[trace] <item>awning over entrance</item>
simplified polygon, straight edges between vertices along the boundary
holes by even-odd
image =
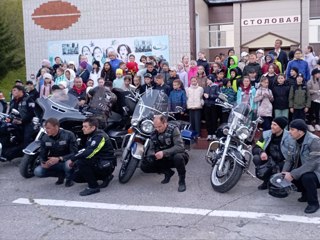
[[[281,36],[270,32],[269,32],[265,34],[248,42],[243,44],[242,47],[243,48],[255,49],[262,48],[274,48],[274,43],[276,39],[281,39],[282,41],[282,47],[289,47],[293,45],[299,45],[299,43],[297,42]]]

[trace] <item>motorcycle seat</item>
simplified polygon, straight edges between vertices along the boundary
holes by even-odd
[[[108,134],[110,138],[115,138],[122,137],[127,134],[127,130],[120,130],[118,131],[112,130],[108,131],[107,134]]]

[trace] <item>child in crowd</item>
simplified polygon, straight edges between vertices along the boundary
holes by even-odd
[[[199,86],[196,77],[192,77],[191,79],[191,83],[190,87],[186,90],[187,100],[187,108],[189,111],[189,119],[191,126],[191,130],[193,130],[197,132],[199,138],[201,135],[201,110],[203,106],[204,102],[203,101],[203,95],[204,91],[202,87]]]
[[[131,74],[128,72],[128,70],[125,62],[121,62],[119,65],[119,68],[122,69],[123,75]]]
[[[170,93],[169,96],[169,112],[176,112],[176,107],[181,107],[182,109],[182,111],[178,113],[175,114],[175,118],[178,120],[181,120],[181,118],[185,112],[186,108],[186,93],[184,89],[182,89],[182,82],[178,79],[177,79],[173,81],[173,89]]]
[[[88,79],[86,86],[89,87],[94,87],[94,81],[92,79]]]
[[[319,120],[320,102],[320,70],[316,68],[311,71],[312,79],[308,81],[307,86],[311,96],[311,106],[308,117],[308,124],[309,131],[313,132],[314,131],[320,131],[320,127],[319,123],[320,119]],[[315,127],[312,126],[313,122],[315,122]]]
[[[198,68],[197,75],[197,79],[199,86],[203,87],[204,89],[207,85],[207,77],[205,72],[205,68],[201,65],[199,65]]]
[[[248,72],[249,76],[249,81],[250,79],[251,86],[255,87],[257,89],[259,87],[260,81],[258,80],[260,80],[255,68],[250,68]]]
[[[190,65],[188,73],[188,86],[190,86],[191,82],[191,78],[194,77],[198,76],[197,75],[198,69],[197,62],[195,60],[191,60],[190,63]]]
[[[124,82],[122,88],[124,91],[129,91],[131,90],[130,86],[132,82],[132,76],[130,75],[126,75],[124,78]]]
[[[116,78],[113,82],[113,88],[122,88],[124,83],[123,74],[123,70],[119,68],[116,71]]]
[[[269,81],[269,89],[272,89],[276,81],[277,74],[275,73],[275,69],[276,65],[274,64],[269,64],[267,73],[264,74],[265,78],[266,76]]]
[[[250,80],[249,76],[244,76],[242,82],[239,87],[237,93],[237,104],[244,103],[250,106],[251,110],[251,118],[252,120],[255,116],[256,107],[256,103],[254,102],[254,98],[256,94],[256,90],[254,86],[251,86]]]
[[[273,106],[275,117],[275,118],[280,117],[284,117],[289,118],[289,98],[290,88],[289,84],[285,79],[285,74],[279,74],[276,79],[275,83],[272,89],[272,91],[274,99]]]
[[[185,90],[189,87],[188,80],[188,75],[186,71],[185,70],[183,63],[181,63],[181,62],[177,64],[177,73],[179,77],[179,78],[182,82],[183,86]]]
[[[290,86],[292,86],[296,85],[296,79],[299,73],[299,72],[298,68],[294,67],[292,67],[290,71],[290,77],[286,80],[288,80]]]
[[[41,86],[40,90],[39,94],[40,92],[40,97],[49,97],[52,93],[52,75],[48,73],[43,74],[44,82]]]
[[[289,105],[290,111],[293,115],[292,116],[292,120],[299,119],[305,120],[305,113],[307,113],[311,105],[311,99],[310,94],[304,81],[303,74],[299,73],[296,79],[296,85],[291,86],[290,90],[289,99]]]
[[[56,71],[55,85],[59,85],[60,82],[65,81],[66,81],[64,73],[64,70],[60,67],[58,67]]]
[[[272,116],[273,108],[272,103],[274,99],[273,96],[272,91],[268,88],[269,82],[267,77],[263,76],[262,76],[260,81],[260,85],[256,92],[255,99],[254,97],[254,102],[256,102],[258,106],[258,110],[257,112],[258,116],[262,117],[264,121],[263,124],[263,131],[266,131],[271,129]]]
[[[179,78],[179,77],[177,73],[177,69],[174,67],[170,67],[169,74],[170,77],[169,77],[167,85],[169,85],[171,90],[173,90],[173,84],[174,80],[180,79]],[[184,89],[184,87],[181,81],[181,88]]]
[[[223,87],[221,88],[221,92],[226,95],[227,95],[228,103],[234,105],[236,101],[236,93],[233,88],[230,79],[226,79],[224,80],[223,81]],[[222,116],[221,123],[226,123],[228,122],[228,118],[230,113],[230,109],[222,108]]]
[[[221,117],[221,107],[215,104],[215,100],[217,99],[220,92],[220,87],[218,83],[213,83],[208,77],[207,81],[207,85],[204,90],[204,102],[205,110],[206,128],[207,126],[208,136],[206,140],[211,141],[216,138],[215,134],[218,126],[218,119],[220,115]]]
[[[138,64],[135,61],[135,55],[131,54],[129,56],[129,60],[126,65],[127,68],[130,75],[131,74],[133,77],[139,70]]]
[[[148,89],[150,89],[154,87],[154,84],[152,80],[152,75],[150,73],[146,73],[144,76],[144,84],[141,86],[140,91],[140,95],[144,93],[146,93],[144,92]]]
[[[141,88],[141,76],[139,76],[135,75],[133,79],[133,85],[136,87],[135,92],[139,93]]]
[[[231,69],[230,72],[230,78],[232,87],[235,92],[237,92],[238,88],[240,83],[239,83],[241,78],[241,74],[240,76],[236,68],[235,69]]]

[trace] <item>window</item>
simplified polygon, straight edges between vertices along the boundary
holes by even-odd
[[[309,42],[312,43],[316,43],[320,42],[320,19],[310,19],[309,22]]]
[[[213,48],[226,47],[233,47],[234,45],[234,25],[232,24],[220,24],[218,25],[209,25],[209,47]]]

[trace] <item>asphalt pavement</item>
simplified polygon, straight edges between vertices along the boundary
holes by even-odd
[[[187,192],[178,193],[178,177],[177,172],[168,184],[159,184],[164,176],[156,174],[145,174],[138,169],[128,184],[120,184],[118,180],[118,166],[115,172],[115,177],[108,187],[97,194],[81,198],[78,193],[85,188],[87,184],[76,184],[69,188],[54,185],[56,178],[41,179],[37,178],[25,179],[20,176],[18,168],[19,159],[6,163],[0,163],[0,239],[173,239],[318,239],[320,230],[320,211],[310,215],[304,214],[305,203],[300,203],[296,201],[300,195],[296,192],[291,193],[289,197],[282,199],[275,198],[269,195],[267,191],[260,191],[256,188],[261,182],[244,173],[238,184],[230,192],[222,194],[216,192],[212,189],[210,181],[211,167],[204,159],[205,150],[192,150],[190,154],[191,158],[187,166]]]

